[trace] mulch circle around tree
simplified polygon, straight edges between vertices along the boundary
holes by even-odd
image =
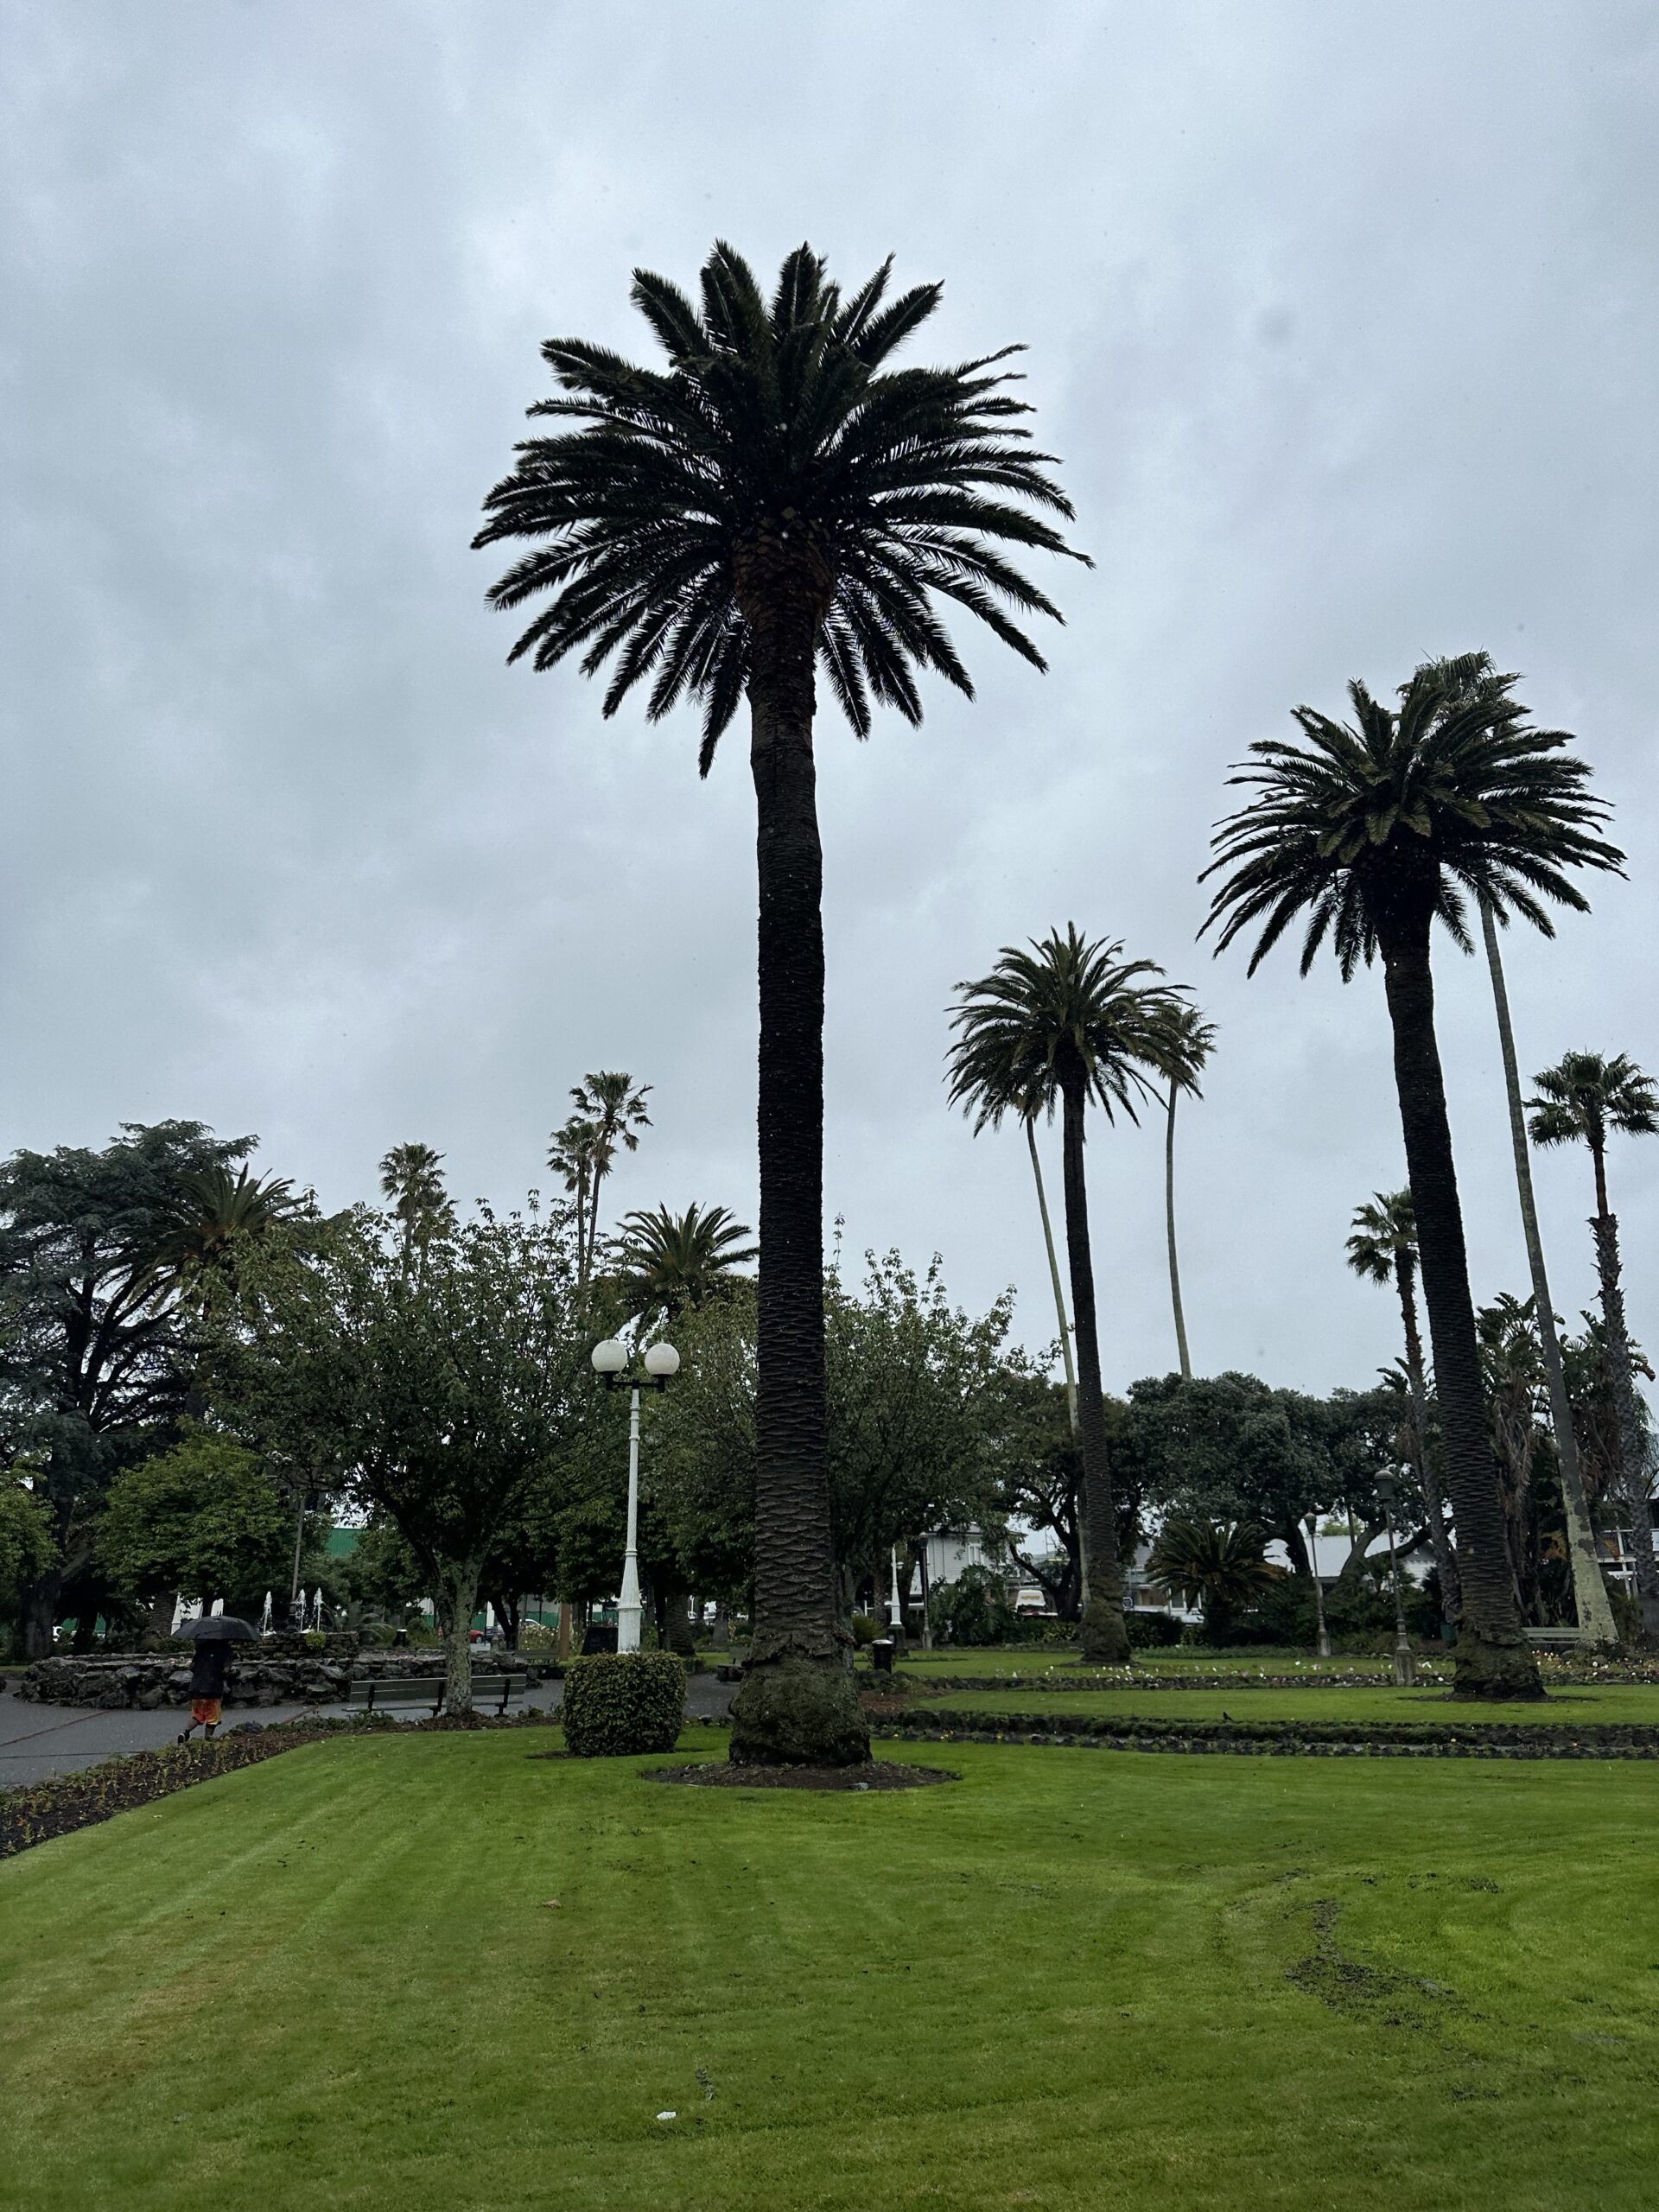
[[[779,1767],[739,1765],[721,1762],[645,1770],[642,1778],[661,1783],[721,1788],[880,1792],[918,1788],[961,1780],[959,1773],[941,1768],[909,1765],[885,1761],[846,1767]]]

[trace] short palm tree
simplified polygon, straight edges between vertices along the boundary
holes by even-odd
[[[1198,1080],[1215,1047],[1217,1030],[1192,1003],[1182,1003],[1172,1019],[1170,1067],[1166,1071],[1166,1243],[1173,1308],[1179,1368],[1183,1380],[1191,1381],[1192,1374],[1180,1285],[1176,1228],[1174,1162],[1177,1099],[1184,1090],[1195,1098],[1202,1096]]]
[[[1626,1056],[1571,1051],[1554,1067],[1534,1077],[1537,1094],[1528,1102],[1530,1135],[1541,1147],[1582,1141],[1592,1154],[1597,1210],[1592,1220],[1609,1385],[1616,1413],[1623,1492],[1631,1524],[1637,1575],[1644,1610],[1659,1627],[1659,1562],[1655,1559],[1649,1501],[1649,1446],[1637,1399],[1624,1298],[1618,1220],[1610,1207],[1605,1162],[1609,1136],[1659,1134],[1659,1087]]]
[[[262,1236],[274,1228],[315,1216],[312,1193],[296,1193],[290,1179],[256,1176],[243,1164],[233,1175],[225,1165],[183,1176],[149,1256],[151,1280],[158,1295],[175,1291],[186,1304],[199,1309],[215,1287],[229,1280],[238,1250],[245,1241]]]
[[[1417,1310],[1416,1283],[1419,1259],[1415,1219],[1409,1189],[1389,1193],[1378,1192],[1355,1211],[1346,1246],[1349,1266],[1363,1279],[1394,1287],[1400,1304],[1405,1347],[1405,1368],[1411,1412],[1408,1425],[1410,1459],[1427,1504],[1429,1538],[1440,1580],[1442,1616],[1454,1627],[1461,1613],[1458,1569],[1446,1525],[1439,1483],[1429,1446],[1427,1378]]]
[[[1624,856],[1598,834],[1609,810],[1589,791],[1587,766],[1568,751],[1568,734],[1530,727],[1506,677],[1470,684],[1484,655],[1420,667],[1392,709],[1353,683],[1351,726],[1304,706],[1294,711],[1302,741],[1261,740],[1231,780],[1252,789],[1250,800],[1218,826],[1210,874],[1225,871],[1204,928],[1219,925],[1219,949],[1252,931],[1251,973],[1294,919],[1306,918],[1300,965],[1305,975],[1329,937],[1344,980],[1381,954],[1393,1033],[1395,1071],[1419,1243],[1465,1607],[1454,1695],[1469,1698],[1542,1696],[1537,1665],[1525,1638],[1510,1576],[1482,1384],[1459,1198],[1434,1022],[1430,937],[1436,918],[1469,950],[1465,896],[1486,900],[1501,919],[1515,912],[1551,935],[1547,900],[1584,911],[1588,902],[1567,873],[1571,868],[1618,868]]]
[[[1212,1638],[1223,1639],[1238,1615],[1259,1599],[1283,1572],[1265,1558],[1266,1531],[1249,1522],[1216,1524],[1176,1518],[1164,1523],[1151,1548],[1145,1571],[1150,1581],[1185,1607],[1201,1606]]]
[[[652,1211],[636,1211],[623,1217],[615,1255],[618,1291],[629,1318],[662,1319],[671,1323],[684,1308],[702,1306],[728,1289],[741,1267],[757,1256],[758,1248],[747,1242],[752,1232],[720,1205],[703,1211],[695,1203],[677,1217],[664,1205]]]
[[[597,1251],[600,1198],[602,1183],[612,1169],[619,1146],[631,1153],[639,1150],[639,1129],[651,1126],[645,1102],[652,1085],[635,1087],[631,1075],[623,1071],[601,1071],[589,1073],[570,1092],[578,1116],[590,1123],[594,1132],[591,1156],[591,1197],[586,1242],[589,1265]]]
[[[379,1162],[380,1187],[401,1226],[403,1262],[407,1271],[435,1240],[450,1233],[455,1226],[454,1207],[446,1191],[442,1169],[443,1155],[426,1143],[409,1142],[392,1147]]]
[[[1002,549],[1068,551],[1055,523],[1072,512],[1018,419],[1025,414],[1001,354],[942,368],[893,368],[892,356],[938,306],[938,284],[889,297],[887,265],[845,297],[806,245],[788,256],[769,302],[743,258],[721,243],[705,263],[697,304],[658,275],[637,271],[632,293],[665,359],[649,369],[585,340],[552,340],[543,349],[562,392],[533,409],[556,427],[521,447],[515,470],[490,493],[480,543],[534,542],[490,594],[505,610],[546,598],[513,650],[546,670],[575,653],[588,675],[614,661],[603,711],[609,715],[640,685],[653,721],[690,696],[702,703],[702,772],[746,699],[758,821],[760,1239],[755,1613],[750,1668],[734,1710],[736,1762],[855,1762],[868,1751],[838,1615],[828,1491],[822,1222],[823,949],[813,739],[818,676],[861,737],[878,703],[920,720],[917,671],[931,669],[971,696],[969,679],[938,610],[941,601],[963,610],[1039,669],[1042,658],[1016,618],[1058,612]]]
[[[1014,1113],[1025,1122],[1061,1108],[1066,1241],[1077,1348],[1087,1594],[1080,1633],[1086,1658],[1126,1664],[1129,1656],[1107,1441],[1084,1154],[1086,1110],[1092,1103],[1110,1120],[1118,1109],[1135,1120],[1136,1102],[1157,1096],[1152,1077],[1175,1067],[1174,1025],[1184,995],[1151,961],[1125,959],[1122,943],[1086,939],[1071,923],[1026,949],[1005,947],[990,975],[961,984],[950,1025],[958,1033],[948,1059],[950,1098],[973,1118],[976,1132]]]

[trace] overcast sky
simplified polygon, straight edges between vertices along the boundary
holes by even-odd
[[[4,550],[0,1149],[105,1141],[121,1121],[186,1116],[261,1137],[260,1165],[314,1183],[329,1206],[369,1194],[389,1143],[435,1143],[461,1197],[523,1194],[584,1070],[624,1066],[651,1084],[654,1127],[607,1203],[754,1205],[753,797],[741,730],[700,786],[695,720],[601,721],[595,686],[503,664],[512,630],[482,603],[501,558],[467,550],[480,503],[547,382],[538,342],[571,333],[647,350],[626,287],[638,263],[689,283],[716,235],[770,271],[802,237],[855,279],[892,250],[904,280],[945,280],[926,351],[951,359],[1017,340],[1094,569],[1045,571],[1066,613],[1045,677],[958,625],[979,699],[932,687],[919,732],[889,719],[861,746],[826,710],[819,739],[829,958],[827,1203],[853,1248],[896,1243],[977,1306],[1012,1281],[1030,1342],[1053,1332],[1025,1148],[950,1116],[940,1081],[948,998],[1007,944],[1072,918],[1191,981],[1222,1032],[1204,1103],[1183,1114],[1180,1206],[1194,1360],[1315,1389],[1365,1382],[1397,1349],[1393,1304],[1343,1265],[1351,1207],[1404,1178],[1380,978],[1209,957],[1196,879],[1230,761],[1302,701],[1336,710],[1351,675],[1390,690],[1426,655],[1481,646],[1520,671],[1537,717],[1579,732],[1631,863],[1552,944],[1512,932],[1510,966],[1524,1072],[1580,1046],[1659,1061],[1651,962],[1659,921],[1655,675],[1659,16],[1605,0],[1007,6],[974,0],[617,3],[0,0]],[[1440,944],[1440,1013],[1478,1298],[1527,1287],[1484,971]],[[1172,1366],[1158,1131],[1101,1131],[1089,1154],[1108,1383]],[[1636,1331],[1659,1346],[1659,1141],[1614,1153]],[[1557,1303],[1572,1315],[1592,1296],[1588,1164],[1552,1154],[1538,1168]]]

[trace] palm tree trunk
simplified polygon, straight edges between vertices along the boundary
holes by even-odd
[[[1173,1314],[1180,1373],[1184,1381],[1192,1381],[1192,1370],[1180,1288],[1176,1230],[1174,1189],[1175,1125],[1179,1085],[1172,1080],[1169,1089],[1166,1142],[1166,1203],[1167,1249]]]
[[[586,1227],[588,1207],[588,1170],[585,1163],[579,1165],[575,1208],[577,1232],[577,1280],[579,1287],[586,1287],[588,1278],[588,1255],[587,1245]]]
[[[749,1669],[734,1706],[730,1757],[735,1764],[846,1765],[868,1759],[868,1728],[854,1692],[849,1643],[838,1618],[828,1483],[822,1188],[823,968],[822,868],[812,744],[814,620],[788,605],[759,608],[751,622],[751,760],[758,815],[760,1045],[758,1098],[760,1191],[754,1607]]]
[[[588,1264],[590,1274],[596,1255],[599,1214],[601,1188],[606,1171],[596,1165],[594,1171],[590,1213],[587,1243]]]
[[[1659,1631],[1659,1560],[1656,1560],[1648,1488],[1648,1447],[1637,1402],[1632,1362],[1623,1294],[1617,1217],[1605,1209],[1605,1179],[1599,1174],[1599,1194],[1604,1208],[1592,1220],[1603,1317],[1606,1365],[1615,1414],[1623,1493],[1630,1520],[1633,1565],[1645,1634]]]
[[[1457,1531],[1464,1617],[1456,1656],[1455,1697],[1468,1699],[1536,1699],[1544,1695],[1535,1658],[1524,1637],[1508,1564],[1503,1518],[1486,1413],[1453,1153],[1435,1030],[1429,943],[1430,912],[1426,903],[1421,913],[1395,925],[1382,944],[1396,1084],[1444,1438],[1446,1478]]]
[[[1074,1437],[1078,1433],[1077,1388],[1071,1340],[1052,1230],[1034,1132],[1034,1122],[1028,1118],[1025,1122],[1055,1303],[1065,1375],[1070,1425]]]
[[[1555,1440],[1577,1620],[1585,1642],[1599,1647],[1617,1643],[1617,1633],[1599,1559],[1580,1460],[1539,1228],[1509,1002],[1493,912],[1488,901],[1480,900],[1483,934],[1492,984],[1504,1074],[1516,1177]]]
[[[1440,1583],[1442,1617],[1454,1629],[1461,1618],[1461,1594],[1456,1560],[1449,1537],[1437,1475],[1433,1465],[1428,1440],[1426,1373],[1408,1258],[1403,1251],[1395,1255],[1396,1286],[1401,1301],[1412,1412],[1412,1429],[1415,1471],[1427,1503],[1430,1541]]]
[[[1062,1078],[1064,1189],[1069,1268],[1077,1339],[1083,1480],[1083,1522],[1088,1582],[1081,1626],[1081,1649],[1085,1660],[1111,1664],[1130,1663],[1103,1407],[1084,1154],[1085,1099],[1082,1069],[1068,1070]]]

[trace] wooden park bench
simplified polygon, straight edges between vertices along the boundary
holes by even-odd
[[[1534,1646],[1543,1648],[1576,1649],[1582,1642],[1580,1630],[1577,1627],[1560,1626],[1545,1628],[1526,1627],[1524,1632],[1528,1642]]]
[[[371,1712],[425,1707],[434,1718],[441,1710],[446,1685],[444,1676],[405,1676],[356,1680],[350,1682],[345,1703]],[[505,1714],[510,1705],[522,1702],[528,1685],[523,1671],[493,1675],[474,1675],[471,1682],[474,1710],[493,1709],[497,1714]]]

